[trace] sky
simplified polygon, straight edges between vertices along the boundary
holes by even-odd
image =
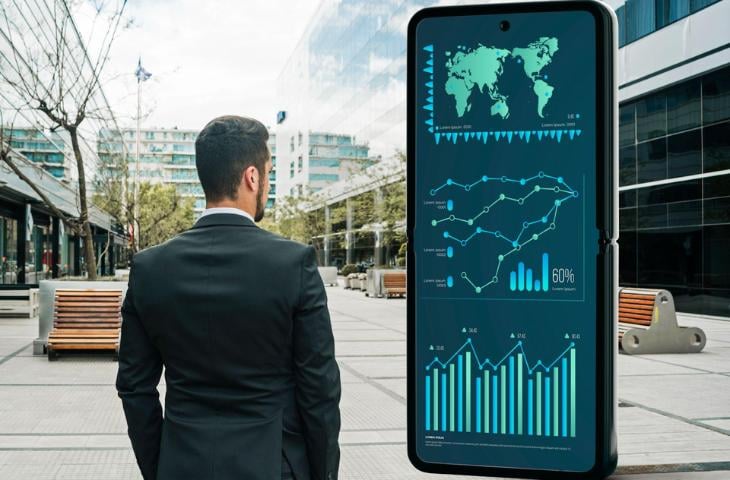
[[[121,30],[114,43],[104,76],[104,89],[122,127],[134,127],[136,115],[136,80],[134,73],[140,55],[144,67],[153,76],[141,85],[142,128],[154,127],[200,129],[212,118],[225,114],[238,114],[256,118],[270,126],[274,126],[276,112],[281,109],[276,100],[276,79],[300,39],[320,0],[219,0],[202,2],[198,0],[130,0],[126,8],[124,21],[132,24]],[[99,22],[92,35],[90,16],[81,12],[77,21],[92,46],[99,37]]]

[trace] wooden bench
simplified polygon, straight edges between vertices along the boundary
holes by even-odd
[[[670,353],[696,353],[701,351],[706,343],[706,335],[700,328],[692,327],[680,327],[677,323],[675,307],[672,295],[667,290],[647,289],[619,288],[619,315],[618,336],[619,346],[624,353],[631,354]]]
[[[383,287],[383,294],[386,298],[399,297],[405,297],[406,293],[406,272],[389,272],[387,273],[383,273],[382,277]]]
[[[0,318],[33,318],[38,316],[39,310],[39,297],[37,288],[25,288],[14,286],[2,286],[0,289]]]
[[[59,351],[101,350],[113,352],[116,360],[118,354],[121,320],[122,290],[84,289],[57,289],[55,293],[54,310],[54,326],[48,337],[47,350],[49,361],[56,359]]]

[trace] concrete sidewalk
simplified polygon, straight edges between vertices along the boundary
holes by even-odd
[[[139,479],[139,475],[127,436],[123,414],[114,387],[117,364],[107,357],[65,356],[50,364],[45,357],[33,357],[31,342],[37,335],[37,319],[26,320],[0,319],[0,478],[4,480],[25,479]],[[730,479],[730,321],[682,316],[680,324],[701,326],[707,333],[708,343],[704,353],[691,355],[620,356],[619,361],[619,473],[614,477],[634,480],[695,479]],[[362,293],[327,287],[343,384],[341,479],[405,479],[440,478],[419,473],[409,465],[406,455],[405,353],[406,347],[405,300],[368,299]]]

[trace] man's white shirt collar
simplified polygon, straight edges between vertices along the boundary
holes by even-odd
[[[201,213],[200,218],[208,215],[221,213],[228,214],[234,214],[246,217],[255,223],[253,217],[247,212],[237,208],[231,207],[216,207],[212,208],[207,208]]]

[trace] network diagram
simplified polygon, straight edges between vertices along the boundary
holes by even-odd
[[[450,213],[441,218],[431,219],[431,227],[442,228],[443,224],[463,224],[473,228],[470,234],[461,238],[456,236],[445,227],[441,233],[445,240],[455,243],[457,247],[466,248],[473,242],[484,236],[490,236],[502,241],[505,249],[496,256],[496,265],[491,276],[481,281],[474,279],[465,271],[460,272],[460,277],[472,287],[475,293],[481,293],[490,286],[498,283],[503,262],[509,257],[532,243],[538,242],[547,233],[558,228],[558,212],[566,203],[579,198],[579,192],[568,184],[562,176],[554,176],[541,171],[531,177],[517,178],[483,175],[471,183],[462,183],[449,178],[442,184],[429,190],[429,196],[436,197],[445,189],[460,189],[466,192],[472,192],[481,187],[487,187],[491,184],[506,186],[510,184],[522,189],[523,193],[519,196],[502,192],[496,194],[491,202],[484,205],[467,218]],[[490,216],[502,205],[511,203],[521,207],[532,201],[532,197],[550,195],[550,208],[538,217],[523,217],[518,227],[509,230],[490,225]],[[542,284],[539,279],[532,280],[532,271],[528,269],[526,279],[523,264],[519,264],[519,272],[510,272],[510,286],[513,291],[519,286],[519,290],[547,290],[547,252],[543,256]],[[447,212],[454,212],[454,201],[450,199],[446,203]],[[453,247],[448,247],[446,256],[453,257]],[[450,275],[446,280],[449,287],[453,286],[453,279]]]

